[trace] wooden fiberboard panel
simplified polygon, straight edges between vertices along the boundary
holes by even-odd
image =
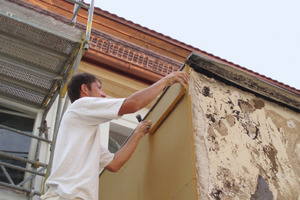
[[[112,173],[108,171],[104,171],[100,176],[99,199],[112,200],[136,200],[141,199],[145,200],[164,199],[197,199],[197,189],[195,163],[193,140],[193,134],[191,110],[189,95],[185,94],[182,98],[176,105],[172,111],[159,127],[154,134],[147,134],[141,141],[132,157],[120,171],[116,173]],[[159,104],[167,99],[173,102],[166,92],[162,98],[146,118],[155,121],[161,116],[156,112],[161,111]]]
[[[184,88],[178,83],[168,88],[163,95],[163,99],[161,97],[151,110],[146,117],[152,120],[152,125],[150,131],[151,134],[155,133],[155,132],[160,125],[163,121],[170,113],[174,108],[178,102],[186,92],[186,88]]]

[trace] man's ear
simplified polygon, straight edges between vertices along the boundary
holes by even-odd
[[[82,84],[81,87],[81,92],[80,90],[81,96],[81,97],[86,96],[88,96],[88,92],[89,90],[86,84]]]

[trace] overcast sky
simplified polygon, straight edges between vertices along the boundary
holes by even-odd
[[[95,6],[160,33],[232,62],[246,68],[296,88],[300,89],[300,12],[300,0],[251,0],[246,1],[236,0],[171,0],[154,0],[150,1],[128,0],[95,0]],[[90,0],[85,0],[86,3],[90,3]]]

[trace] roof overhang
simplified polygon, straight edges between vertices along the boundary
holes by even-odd
[[[41,9],[30,5],[26,6],[2,0],[0,10],[0,39],[1,43],[0,54],[0,98],[19,103],[34,108],[45,108],[50,101],[57,96],[56,92],[61,84],[68,74],[80,47],[83,35],[83,31],[63,23],[48,15],[42,14]]]
[[[293,92],[280,87],[264,80],[259,77],[241,70],[239,70],[223,63],[217,61],[200,55],[195,53],[191,53],[184,64],[188,65],[198,72],[222,81],[226,83],[251,92],[278,103],[283,104],[288,107],[300,113],[300,95]]]

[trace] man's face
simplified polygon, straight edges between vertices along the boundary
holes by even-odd
[[[88,91],[89,95],[88,93],[88,96],[93,97],[101,97],[105,98],[106,96],[106,94],[102,91],[102,87],[101,83],[97,80],[91,84],[91,90]]]

